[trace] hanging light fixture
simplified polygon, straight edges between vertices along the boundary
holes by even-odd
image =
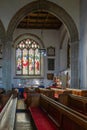
[[[42,56],[46,56],[46,49],[42,48],[40,48],[39,51]]]
[[[39,51],[42,56],[46,56],[46,49],[44,48],[40,48]],[[43,42],[43,24],[42,22],[41,31],[41,39]],[[42,11],[40,6],[41,4],[41,0],[39,0],[39,11]],[[38,14],[39,16],[39,13]]]
[[[44,48],[40,48],[39,53],[40,51],[41,55],[46,56],[46,49]],[[43,27],[41,30],[41,39],[43,42]]]

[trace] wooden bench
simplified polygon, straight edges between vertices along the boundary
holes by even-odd
[[[59,97],[58,101],[63,104],[77,111],[86,115],[87,115],[87,98],[82,96],[79,96],[71,94],[61,94]]]
[[[43,88],[39,88],[39,92],[51,98],[54,98],[54,91],[50,89]]]
[[[70,94],[68,98],[68,106],[73,109],[78,111],[79,112],[83,113],[83,114],[87,115],[87,98],[80,96],[72,95]]]
[[[31,97],[32,94],[36,94],[34,95],[39,94],[43,94],[49,97],[54,99],[54,91],[53,91],[49,89],[42,88],[38,88],[38,91],[36,88],[35,91],[29,91],[29,89],[27,90],[26,88],[26,92],[25,90],[23,94],[24,100],[27,106],[29,106],[31,103],[32,102],[30,97]],[[32,98],[33,102],[35,99],[33,100]]]
[[[35,90],[34,91],[30,91],[29,89],[27,90],[26,88],[23,94],[25,99],[26,94],[29,95],[27,94],[37,93],[41,93],[51,98],[54,98],[54,91],[50,89],[42,88],[35,88]]]
[[[30,110],[32,117],[36,126],[37,130],[58,130],[57,126],[56,126],[48,116],[47,113],[46,113],[41,109],[38,107],[31,107]]]
[[[5,105],[0,114],[0,130],[13,130],[14,128],[15,118],[16,108],[17,98],[13,98],[13,95],[11,95],[11,96]]]
[[[46,111],[44,111],[40,105],[41,105],[41,99],[42,101],[40,94],[36,94],[34,95],[33,93],[32,97],[31,102],[32,100],[30,107],[29,105],[29,110],[34,121],[36,128],[36,129],[41,130],[59,130],[57,126],[58,125],[54,123],[51,118],[50,119]]]
[[[50,89],[54,91],[54,97],[55,99],[59,98],[59,95],[65,93],[72,93],[72,91],[67,89],[60,89],[56,88],[52,88]]]
[[[0,88],[0,94],[6,93],[5,92],[4,88]]]
[[[38,102],[39,100],[39,105],[35,106],[34,105],[29,107],[29,109],[31,113],[33,119],[38,130],[42,130],[41,126],[42,127],[43,125],[43,129],[46,130],[45,127],[45,125],[47,129],[48,126],[46,126],[47,124],[54,126],[51,124],[54,124],[55,128],[55,129],[53,127],[53,130],[79,130],[87,130],[87,117],[82,114],[79,113],[62,104],[57,102],[50,98],[44,95],[40,95]],[[51,120],[51,123],[46,123],[49,121],[47,121],[48,119]]]
[[[11,96],[12,94],[14,99],[16,96],[17,98],[18,92],[17,90],[11,90],[5,93],[0,94],[0,113],[4,107]]]
[[[9,99],[11,95],[9,94],[0,94],[0,113]]]
[[[76,89],[66,88],[66,90],[69,90],[73,92],[71,93],[75,95],[87,97],[87,90],[80,89]]]

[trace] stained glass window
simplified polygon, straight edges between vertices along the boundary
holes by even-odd
[[[41,56],[39,52],[40,47],[38,43],[31,39],[25,39],[21,41],[16,45],[16,75],[24,75],[22,76],[27,75],[40,75],[41,73]]]

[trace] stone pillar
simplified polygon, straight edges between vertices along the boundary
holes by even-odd
[[[72,42],[71,45],[71,88],[79,88],[79,41],[74,41],[76,42]]]
[[[3,48],[3,61],[2,65],[3,63],[2,67],[3,65],[2,72],[2,76],[3,86],[6,90],[10,90],[12,88],[11,83],[11,43],[12,41],[8,38],[7,37],[4,41]]]

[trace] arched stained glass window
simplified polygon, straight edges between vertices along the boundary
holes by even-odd
[[[38,43],[31,39],[25,39],[21,41],[16,45],[16,75],[24,75],[22,76],[27,75],[40,75],[41,73],[41,56],[39,52],[40,47]]]

